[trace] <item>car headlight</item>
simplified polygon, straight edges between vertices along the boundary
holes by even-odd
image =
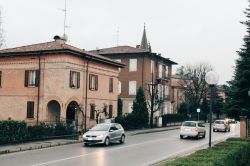
[[[97,138],[103,138],[105,136],[101,135],[98,135]]]
[[[83,134],[83,138],[86,138],[86,136],[87,135]]]

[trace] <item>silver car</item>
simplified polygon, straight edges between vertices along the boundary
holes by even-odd
[[[184,121],[182,124],[182,125],[180,129],[180,138],[183,139],[184,137],[185,136],[190,137],[194,137],[198,139],[200,137],[201,137],[205,138],[206,134],[205,125],[204,127],[203,123],[196,121]]]
[[[125,139],[125,133],[123,128],[120,124],[116,123],[101,123],[103,124],[98,124],[89,130],[88,132],[84,133],[83,137],[84,145],[89,146],[87,145],[98,144],[103,144],[107,146],[111,143],[109,142],[115,142],[119,141],[120,143],[124,143]]]
[[[230,125],[225,121],[227,120],[217,120],[214,122],[213,129],[214,133],[216,131],[222,131],[226,132],[226,131],[230,132]]]

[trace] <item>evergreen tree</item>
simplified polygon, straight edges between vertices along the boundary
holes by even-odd
[[[179,107],[178,110],[178,114],[187,115],[188,113],[188,106],[187,102],[182,102]]]
[[[250,89],[250,4],[249,6],[244,13],[246,14],[247,20],[247,21],[241,23],[247,26],[247,35],[245,35],[244,40],[243,38],[244,43],[242,47],[238,53],[239,57],[236,62],[236,64],[234,76],[233,80],[230,82],[231,88],[231,92],[230,96],[231,98],[230,105],[231,103],[231,108],[241,112],[241,114],[248,115],[250,114],[250,97],[248,96],[248,92]]]
[[[122,107],[123,107],[122,98],[121,100],[119,97],[118,101],[117,105],[118,103],[117,109],[118,107],[117,111],[118,109],[117,113],[117,117],[122,117],[123,112]]]
[[[143,88],[141,87],[140,87],[137,92],[135,100],[133,102],[133,106],[132,110],[133,109],[132,113],[135,117],[136,121],[135,123],[136,127],[148,127],[148,123],[149,117],[147,106],[146,100]]]
[[[209,112],[209,107],[207,99],[207,97],[204,97],[202,101],[201,107],[201,111],[204,115],[204,119],[206,123],[207,120],[207,116]]]

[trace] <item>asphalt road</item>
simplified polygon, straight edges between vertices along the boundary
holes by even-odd
[[[0,166],[71,166],[144,166],[149,165],[167,158],[172,158],[182,154],[191,152],[202,147],[206,147],[208,144],[209,130],[207,126],[207,134],[205,139],[179,139],[179,130],[173,130],[161,132],[143,134],[131,136],[127,136],[125,144],[113,144],[109,147],[99,146],[84,147],[82,143],[76,144],[43,149],[0,155]],[[226,133],[222,132],[212,132],[212,141],[217,141],[225,139],[232,136],[232,137],[239,136],[239,123],[231,125],[231,132]]]

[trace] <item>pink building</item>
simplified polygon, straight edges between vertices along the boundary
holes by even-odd
[[[24,120],[29,123],[36,123],[42,121],[51,121],[64,120],[71,123],[78,121],[78,125],[85,124],[88,128],[96,123],[97,112],[103,112],[98,115],[98,120],[111,119],[117,115],[118,81],[119,68],[125,67],[124,65],[108,58],[92,53],[87,52],[83,50],[67,44],[58,36],[54,36],[55,41],[7,49],[0,50],[0,120],[12,119],[15,120]]]

